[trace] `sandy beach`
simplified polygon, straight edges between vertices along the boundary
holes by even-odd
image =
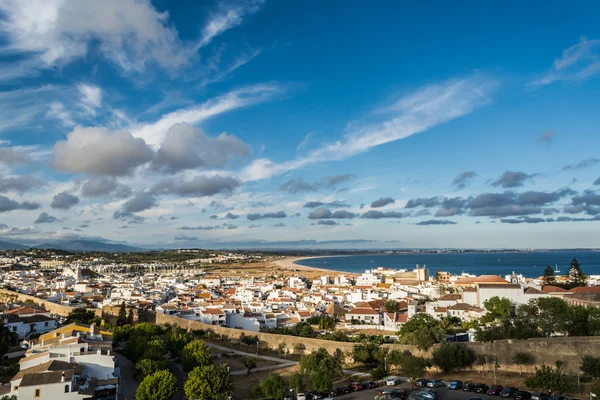
[[[331,255],[333,256],[325,256],[303,257],[289,257],[274,261],[272,262],[276,265],[282,270],[295,271],[326,272],[330,274],[334,273],[335,274],[341,273],[348,274],[353,274],[349,272],[339,271],[335,271],[327,269],[300,265],[295,262],[302,260],[319,258],[340,257],[340,256]]]

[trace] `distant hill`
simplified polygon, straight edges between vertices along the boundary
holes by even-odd
[[[25,249],[29,247],[18,244],[8,242],[0,241],[0,250],[12,250]]]
[[[91,252],[95,251],[102,252],[135,252],[146,251],[143,249],[121,244],[110,243],[98,241],[84,240],[69,240],[67,241],[63,241],[51,243],[47,243],[35,246],[36,248],[47,249],[55,249],[76,252]]]

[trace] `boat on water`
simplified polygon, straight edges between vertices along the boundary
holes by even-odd
[[[559,271],[557,264],[555,264],[555,271],[553,272],[558,273],[560,273],[560,269]]]

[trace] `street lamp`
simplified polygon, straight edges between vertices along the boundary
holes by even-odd
[[[388,354],[386,354],[384,358],[384,368],[387,373],[387,360]]]
[[[576,368],[577,378],[579,394],[579,398],[581,399],[581,389],[580,378],[580,374],[581,370],[578,368],[577,370]]]

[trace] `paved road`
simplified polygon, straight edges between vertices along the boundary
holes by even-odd
[[[135,394],[138,386],[138,382],[135,379],[133,375],[135,370],[133,363],[122,355],[116,352],[116,357],[118,361],[121,373],[121,379],[120,394],[119,398],[123,400],[135,400]]]

